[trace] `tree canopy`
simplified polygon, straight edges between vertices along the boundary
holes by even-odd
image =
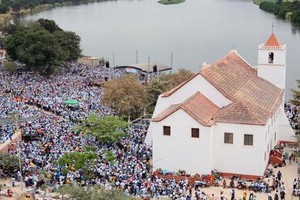
[[[104,89],[104,93],[101,102],[105,105],[113,109],[119,114],[127,117],[133,119],[141,116],[144,108],[146,104],[145,88],[143,84],[141,84],[137,77],[132,75],[127,75],[120,78],[111,80],[106,82],[103,87]]]
[[[106,190],[103,188],[99,186],[91,186],[86,188],[75,186],[77,187],[71,186],[63,186],[57,191],[62,194],[66,194],[67,197],[68,195],[68,199],[79,200],[125,200],[136,199],[132,197],[127,197],[119,190]]]
[[[300,106],[300,80],[297,80],[298,86],[298,90],[294,90],[293,88],[292,93],[293,100],[292,98],[291,102],[296,106]]]
[[[89,171],[89,167],[93,162],[94,164],[94,159],[98,158],[97,157],[97,154],[94,152],[88,151],[90,152],[73,152],[65,153],[58,161],[58,163],[62,166],[67,166],[67,168],[64,168],[63,172],[67,172],[70,170],[77,170],[82,169],[86,175]]]
[[[15,171],[19,169],[18,166],[19,168],[18,162],[18,158],[15,156],[8,154],[3,154],[1,151],[0,154],[0,173],[2,170],[2,173],[7,174],[5,175],[11,176]]]
[[[127,122],[125,121],[121,118],[117,116],[107,116],[101,117],[95,114],[92,114],[81,123],[76,126],[74,130],[81,131],[85,134],[89,134],[95,136],[100,143],[107,143],[116,142],[120,140],[121,138],[125,136],[125,134],[124,130],[127,126]]]
[[[154,78],[150,81],[146,87],[147,104],[147,108],[149,112],[153,112],[159,95],[173,88],[194,76],[194,72],[193,74],[190,70],[183,69],[179,69],[178,72],[171,74],[162,75],[160,79]]]
[[[81,54],[80,43],[80,37],[72,32],[62,30],[56,25],[54,21],[50,20],[43,19],[39,19],[38,21],[28,26],[26,26],[19,24],[14,25],[10,25],[9,30],[12,33],[6,38],[5,45],[9,58],[14,61],[18,61],[26,65],[28,69],[37,71],[42,75],[50,75],[62,66],[64,62],[73,61],[77,60]]]
[[[104,93],[101,102],[105,105],[111,108],[119,114],[123,116],[126,116],[130,119],[134,119],[140,117],[143,113],[148,112],[152,113],[156,104],[159,95],[173,88],[195,75],[191,71],[184,69],[179,69],[179,71],[175,73],[171,74],[161,75],[160,79],[154,78],[149,82],[146,86],[141,83],[136,76],[132,75],[127,75],[123,77],[116,79],[111,80],[105,83],[103,87],[104,89]]]

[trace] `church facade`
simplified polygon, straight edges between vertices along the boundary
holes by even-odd
[[[294,142],[294,133],[283,110],[286,69],[286,45],[279,42],[273,33],[266,42],[259,45],[258,54],[258,67],[253,67],[239,55],[236,51],[232,51],[227,55],[211,65],[204,64],[197,74],[190,79],[167,92],[159,96],[150,126],[147,134],[146,143],[153,145],[153,166],[155,170],[159,168],[173,171],[184,170],[188,173],[208,174],[214,169],[226,174],[232,174],[256,176],[262,176],[268,163],[270,150],[280,142]]]

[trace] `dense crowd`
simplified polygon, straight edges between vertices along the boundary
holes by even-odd
[[[298,134],[300,134],[300,125],[299,121],[300,115],[300,108],[298,107],[297,107],[289,102],[286,102],[284,108],[286,114],[289,120],[292,127],[296,132]]]
[[[101,116],[114,114],[112,110],[100,104],[100,100],[103,92],[97,79],[105,81],[108,76],[119,77],[125,74],[124,70],[113,70],[109,72],[105,66],[93,67],[72,63],[63,71],[62,75],[54,76],[47,79],[31,72],[22,72],[11,74],[0,70],[0,118],[7,118],[10,113],[17,112],[20,118],[33,118],[20,124],[23,135],[39,135],[39,140],[23,141],[20,146],[22,161],[22,173],[26,187],[33,186],[38,189],[44,182],[43,171],[50,175],[49,186],[56,188],[63,184],[82,185],[100,185],[106,188],[120,188],[125,194],[147,198],[151,197],[169,196],[173,199],[197,199],[207,199],[207,195],[200,189],[206,186],[199,182],[192,184],[185,179],[176,182],[174,178],[168,180],[151,174],[151,148],[144,143],[149,121],[143,119],[135,121],[126,131],[129,137],[123,138],[120,142],[111,144],[98,144],[94,137],[81,134],[72,130],[75,123],[82,120],[92,113],[96,113]],[[56,161],[66,152],[79,152],[89,145],[97,145],[96,153],[98,157],[93,165],[89,165],[89,171],[94,175],[87,178],[81,169],[64,172],[62,167]],[[277,174],[271,176],[265,180],[254,182],[247,186],[250,190],[265,192],[275,191],[279,197],[284,194],[284,185],[280,180],[281,176]],[[16,127],[10,124],[0,126],[0,144],[11,138]],[[294,128],[300,128],[297,119],[296,108],[287,102],[284,109]],[[108,162],[104,155],[108,150],[112,152],[116,158],[115,162]],[[80,103],[74,107],[62,103],[69,99],[75,99]],[[295,178],[295,186],[294,191],[295,195],[299,194],[298,188],[299,180]],[[11,149],[9,153],[16,154],[16,149]],[[241,180],[235,180],[236,184],[242,184]],[[16,178],[20,180],[20,171]]]
[[[0,74],[0,91],[2,91],[0,99],[0,104],[2,108],[0,114],[2,118],[7,118],[10,113],[17,112],[21,118],[26,118],[30,120],[20,124],[20,128],[25,136],[29,134],[39,135],[39,139],[22,142],[20,146],[20,150],[22,159],[22,173],[26,187],[33,186],[37,188],[43,183],[44,179],[41,172],[51,173],[51,178],[49,185],[55,188],[62,184],[87,185],[101,185],[107,188],[113,187],[122,189],[126,195],[145,196],[149,195],[150,187],[150,168],[151,148],[144,143],[144,140],[149,122],[145,120],[136,121],[131,127],[126,130],[128,137],[123,138],[119,143],[102,145],[98,144],[94,137],[83,135],[72,130],[75,123],[85,118],[92,113],[96,113],[101,116],[115,114],[110,109],[100,104],[100,100],[102,93],[100,83],[95,80],[105,80],[110,74],[115,77],[124,75],[124,70],[112,70],[110,73],[107,68],[103,66],[94,68],[72,63],[64,70],[63,74],[46,79],[30,72],[20,72],[15,74],[11,74],[1,71]],[[56,161],[66,152],[77,152],[82,151],[84,147],[89,145],[97,145],[97,158],[94,165],[91,165],[89,170],[93,174],[92,178],[88,178],[83,174],[81,169],[77,170],[70,170],[67,174],[62,171],[64,166],[60,166]],[[1,142],[3,142],[11,137],[15,128],[13,124],[1,125],[0,128]],[[116,159],[114,163],[107,162],[103,153],[109,150],[115,155]],[[62,103],[68,99],[75,99],[79,101],[79,105],[73,106],[69,106]],[[14,154],[17,153],[17,149],[10,149],[10,153]],[[20,179],[20,174],[15,178]]]

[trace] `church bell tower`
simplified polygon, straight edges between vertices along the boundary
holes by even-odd
[[[287,88],[285,88],[286,76],[286,44],[281,44],[277,39],[274,33],[272,33],[266,43],[262,43],[259,45],[258,52],[258,66],[257,64],[258,72],[258,76],[272,83],[278,87],[284,90]]]

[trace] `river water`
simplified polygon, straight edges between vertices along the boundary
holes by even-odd
[[[171,63],[171,53],[173,53],[173,69],[186,68],[195,72],[199,70],[203,62],[212,63],[227,54],[230,50],[234,49],[253,66],[257,65],[257,51],[259,43],[267,40],[272,32],[272,23],[274,32],[279,40],[287,43],[287,90],[297,87],[295,79],[300,79],[300,29],[283,20],[278,19],[274,16],[261,10],[249,0],[188,0],[184,3],[175,5],[161,5],[155,0],[119,0],[74,6],[62,7],[57,8],[32,15],[25,16],[22,20],[29,21],[44,18],[55,20],[62,29],[76,32],[82,39],[81,43],[83,54],[110,59],[111,64],[123,65],[136,63],[136,55],[138,55],[138,62],[147,62],[148,58],[152,61],[156,61],[167,65]],[[291,93],[287,91],[287,98]]]

